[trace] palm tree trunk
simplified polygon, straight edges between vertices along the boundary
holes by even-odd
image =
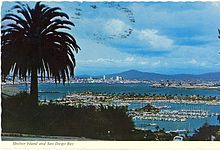
[[[37,72],[37,68],[35,67],[33,67],[31,75],[31,81],[30,94],[33,101],[33,104],[37,104],[38,102],[38,81]]]

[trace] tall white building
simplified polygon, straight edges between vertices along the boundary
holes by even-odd
[[[124,80],[123,79],[123,78],[119,76],[116,76],[116,81]]]
[[[123,79],[123,78],[119,76],[116,76],[116,81],[124,80]]]
[[[119,76],[116,76],[116,81],[119,81]]]

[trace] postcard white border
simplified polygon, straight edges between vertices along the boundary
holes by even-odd
[[[26,150],[24,149],[31,150],[49,150],[53,149],[60,150],[66,149],[64,150],[219,150],[220,148],[220,142],[218,141],[189,141],[191,142],[185,141],[178,142],[176,141],[0,141],[0,149],[3,150]],[[82,2],[86,1],[91,2],[102,2],[106,1],[127,2],[182,2],[198,2],[198,0],[143,0],[80,0],[40,0],[43,1],[63,1]],[[2,2],[7,1],[37,1],[35,0],[0,0],[0,12],[1,10]],[[201,2],[220,2],[220,0],[199,0]],[[15,144],[14,142],[20,143],[18,142],[24,143],[22,144]],[[36,145],[29,145],[32,143],[38,144]],[[0,121],[0,127],[1,125],[1,119]],[[1,111],[1,106],[0,108],[0,113]],[[0,91],[1,93],[1,88]],[[1,102],[1,97],[0,100]],[[0,132],[1,134],[1,129]]]

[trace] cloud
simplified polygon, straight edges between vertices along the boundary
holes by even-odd
[[[119,47],[118,51],[119,50],[123,51],[124,52],[131,53],[134,55],[138,55],[140,54],[147,55],[149,54],[149,56],[154,53],[151,52],[159,52],[161,54],[165,54],[167,52],[171,51],[175,45],[175,44],[174,40],[165,35],[162,35],[159,30],[153,29],[149,29],[147,28],[140,30],[133,27],[133,28],[128,24],[126,24],[123,20],[117,19],[109,19],[111,20],[107,20],[104,26],[104,30],[105,29],[103,34],[110,37],[115,37],[110,39],[106,39],[103,43],[106,45],[113,47]],[[132,29],[131,35],[126,37],[125,33]],[[123,35],[127,38],[122,38],[122,35]]]
[[[147,29],[143,30],[136,30],[138,37],[138,39],[142,41],[144,43],[148,43],[152,48],[157,49],[163,50],[164,49],[172,48],[172,47],[174,43],[174,41],[166,36],[164,35],[160,35],[158,30],[150,29]]]
[[[217,30],[220,26],[220,3],[200,2],[168,3],[142,3],[112,3],[113,7],[109,7],[111,4],[101,3],[95,3],[96,9],[91,8],[89,3],[62,2],[43,2],[50,6],[61,7],[63,11],[68,14],[75,25],[70,32],[76,39],[82,50],[76,56],[78,72],[86,72],[90,73],[101,72],[100,70],[112,72],[120,72],[121,70],[136,69],[143,71],[166,73],[183,73],[216,71],[220,69],[219,67],[220,55],[219,56],[220,40],[216,38],[218,35]],[[2,6],[2,17],[5,13],[10,5],[10,7],[15,3],[4,2]],[[129,19],[131,13],[135,22],[131,23]],[[76,16],[77,9],[81,9],[80,16]],[[126,11],[131,11],[130,14],[124,12],[121,8],[126,8]],[[130,33],[128,36],[121,36]],[[33,5],[33,2],[27,2]],[[117,5],[121,5],[120,9]]]
[[[135,60],[134,57],[128,57],[123,61],[128,62],[133,62]]]
[[[100,65],[108,64],[123,65],[131,63],[135,61],[136,60],[132,57],[126,57],[128,58],[120,59],[105,58],[90,59],[81,61],[79,61],[87,64],[92,63],[100,63]]]
[[[220,42],[217,38],[217,29],[220,25],[220,21],[219,16],[220,10],[218,5],[209,5],[212,3],[203,3],[198,2],[194,3],[128,3],[123,5],[131,10],[135,17],[135,24],[133,25],[128,22],[126,17],[120,17],[121,12],[114,8],[112,9],[108,9],[104,6],[98,11],[97,15],[93,11],[93,15],[89,15],[90,11],[86,12],[81,21],[76,28],[78,37],[82,38],[85,42],[81,44],[84,51],[79,58],[79,67],[86,66],[92,66],[97,70],[107,68],[112,68],[109,70],[114,70],[118,68],[122,70],[131,69],[138,69],[143,71],[162,72],[177,72],[182,73],[199,72],[199,73],[203,72],[219,70],[219,65],[220,55],[218,55]],[[120,34],[124,34],[124,30],[132,28],[132,33],[126,38],[121,38]],[[99,35],[103,39],[94,38],[93,34]],[[107,38],[113,35],[117,35],[112,38]],[[106,17],[103,12],[108,12]]]
[[[194,59],[193,59],[191,60],[187,63],[192,64],[194,65],[199,63]]]
[[[194,59],[191,60],[186,62],[185,64],[194,65],[195,66],[208,67],[208,65],[211,65],[209,63],[202,61],[198,61]]]
[[[160,65],[161,61],[159,60],[154,62],[153,61],[152,66],[156,66]]]
[[[180,3],[132,3],[129,7],[132,11],[136,17],[136,28],[140,29],[147,28],[151,29],[152,28],[159,30],[163,34],[172,39],[175,39],[175,44],[184,45],[194,45],[194,43],[197,45],[204,44],[212,41],[206,39],[213,39],[212,37],[217,34],[217,29],[220,25],[220,21],[219,16],[220,11],[219,7],[213,5],[209,2],[195,2],[197,3],[183,2],[184,3],[178,2]],[[205,38],[198,38],[203,37]]]
[[[110,35],[116,35],[123,34],[124,31],[128,28],[130,27],[127,25],[122,21],[118,19],[111,19],[109,20],[108,20],[104,26],[105,32]]]
[[[121,69],[123,70],[127,70],[132,68],[134,69],[135,68],[144,71],[149,70],[149,71],[153,69],[154,68],[158,67],[158,69],[164,66],[167,66],[167,64],[164,58],[152,57],[149,58],[145,57],[137,56],[132,54],[126,53],[124,53],[115,48],[106,46],[107,45],[102,44],[98,44],[92,40],[78,38],[79,45],[83,45],[81,47],[82,50],[76,55],[77,65],[77,70],[81,72],[83,71],[82,69],[86,68],[90,70],[93,69],[93,71],[96,70],[102,70],[108,68],[112,71],[116,70],[114,71],[116,72]]]

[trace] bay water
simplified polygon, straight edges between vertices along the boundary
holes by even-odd
[[[196,95],[208,97],[220,97],[220,90],[196,89],[172,88],[154,88],[147,84],[117,84],[95,83],[71,83],[63,85],[64,84],[46,83],[39,83],[39,100],[55,100],[64,97],[70,93],[91,92],[110,94],[121,94],[125,93],[126,94],[130,93],[139,94],[145,94],[168,95],[172,95],[187,96]],[[156,130],[155,126],[146,126],[146,124],[154,123],[158,125],[161,129],[165,129],[166,131],[171,130],[177,130],[177,129],[181,130],[186,129],[184,130],[189,130],[192,132],[200,127],[205,123],[213,125],[220,125],[220,123],[216,116],[210,116],[206,118],[194,119],[188,119],[184,122],[165,121],[149,120],[138,119],[134,120],[135,125],[137,128],[141,128],[147,130]],[[168,102],[153,102],[152,104],[156,106],[162,106],[166,105],[168,110],[178,110],[185,109],[185,110],[198,109],[196,110],[202,109],[207,111],[211,114],[212,113],[220,113],[220,105],[195,104],[184,104]],[[147,105],[147,103],[143,103],[139,102],[129,102],[129,109],[135,108],[139,108],[143,106]],[[22,85],[23,86],[19,86],[19,90],[28,90],[30,87]]]

